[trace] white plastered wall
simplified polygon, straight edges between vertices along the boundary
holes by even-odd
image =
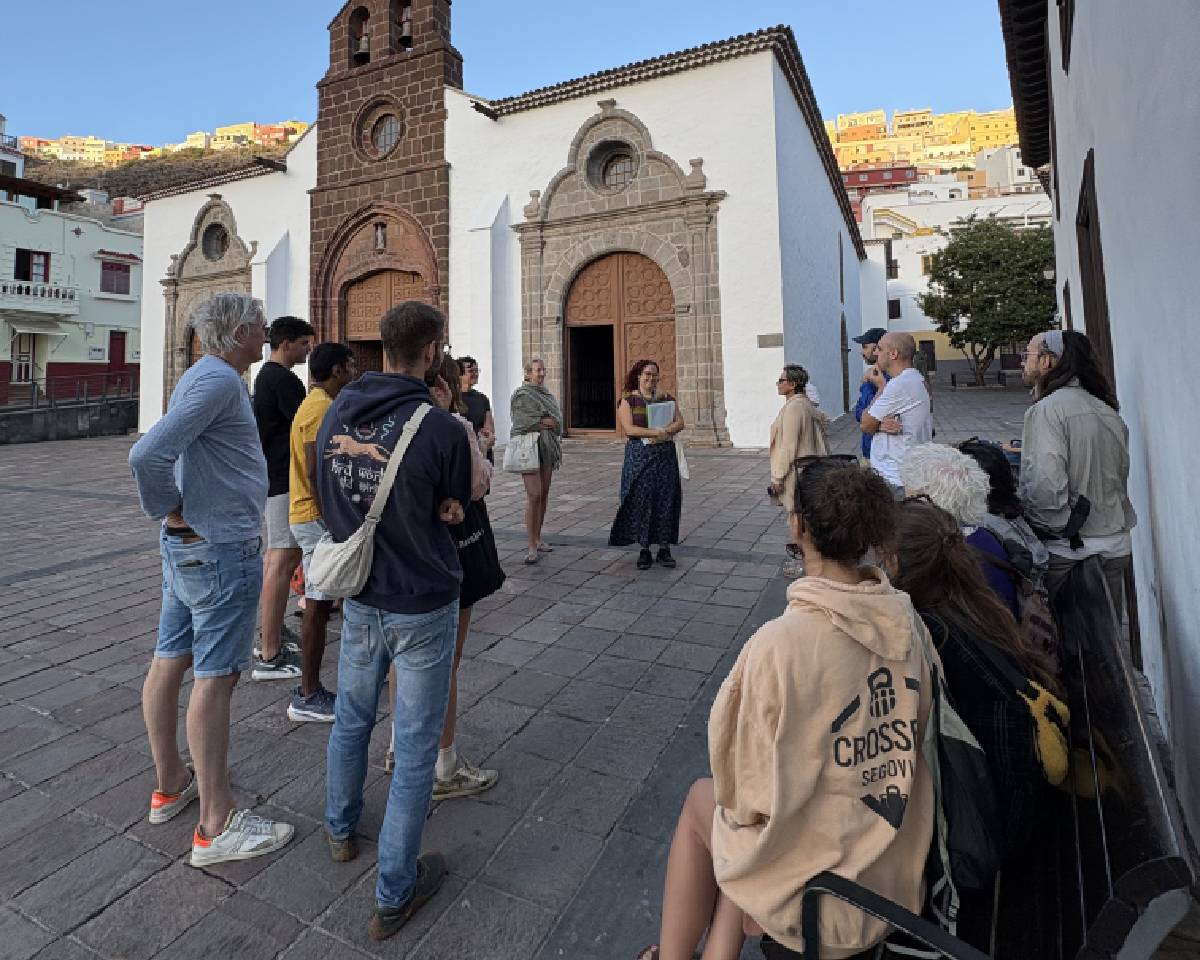
[[[772,59],[776,128],[776,149],[779,207],[779,245],[781,249],[784,347],[782,361],[804,366],[819,391],[824,411],[835,417],[843,413],[840,321],[844,313],[849,337],[860,332],[859,260],[851,236],[806,122],[778,63]],[[844,302],[839,286],[839,249],[844,277]],[[857,364],[851,364],[851,387],[857,382]],[[768,351],[760,351],[765,362]]]
[[[474,354],[482,363],[481,387],[492,396],[502,437],[506,427],[508,394],[520,379],[520,254],[512,224],[520,221],[531,190],[545,190],[551,178],[566,165],[569,145],[581,125],[600,111],[596,101],[611,98],[646,124],[657,151],[667,154],[686,171],[689,158],[703,157],[708,189],[728,192],[719,212],[720,287],[728,427],[737,446],[763,446],[778,402],[773,384],[784,350],[759,350],[757,335],[784,332],[776,168],[773,53],[765,52],[646,82],[621,87],[491,121],[471,108],[469,95],[447,90],[447,156],[451,165],[450,323],[455,352]],[[825,249],[822,270],[832,275],[836,300],[836,257]],[[830,191],[823,173],[820,180],[800,189]],[[835,358],[828,377],[840,377],[840,361]],[[847,290],[857,286],[856,274],[847,274]],[[492,303],[491,317],[479,312],[486,303]],[[490,245],[479,239],[480,230],[490,235]],[[831,234],[822,246],[836,243]]]
[[[248,245],[257,240],[258,247],[251,265],[252,293],[263,300],[267,319],[285,314],[309,318],[310,205],[309,191],[315,186],[317,131],[314,125],[287,155],[287,170],[151,201],[145,207],[142,283],[142,364],[139,430],[145,432],[160,417],[167,398],[163,396],[163,354],[165,339],[165,297],[161,282],[166,276],[172,254],[179,254],[188,243],[195,217],[215,192],[233,209],[239,237]],[[305,378],[304,368],[297,368],[297,374]]]
[[[1061,216],[1055,223],[1059,296],[1069,280],[1076,329],[1085,326],[1075,222],[1084,163],[1089,149],[1095,149],[1095,177],[1119,400],[1130,434],[1130,494],[1140,519],[1133,536],[1143,663],[1171,741],[1181,802],[1194,836],[1200,836],[1200,649],[1200,502],[1194,490],[1200,464],[1191,396],[1197,323],[1195,267],[1200,260],[1200,191],[1195,188],[1195,158],[1200,147],[1200,63],[1192,42],[1200,33],[1200,6],[1190,0],[1162,0],[1151,5],[1110,3],[1077,5],[1068,74],[1062,70],[1057,7],[1047,0],[1057,139],[1057,170]]]

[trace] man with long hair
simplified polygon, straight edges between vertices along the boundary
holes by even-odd
[[[1095,554],[1101,557],[1113,604],[1119,618],[1124,614],[1124,575],[1130,564],[1131,530],[1137,519],[1127,494],[1129,466],[1128,430],[1119,414],[1116,396],[1088,338],[1079,332],[1054,330],[1033,336],[1024,353],[1023,380],[1033,389],[1035,402],[1026,413],[1024,421],[1020,489],[1028,520],[1036,527],[1053,532],[1063,531],[1082,496],[1091,507],[1074,546],[1065,538],[1046,541],[1051,557],[1045,585],[1053,595],[1061,588],[1074,564]]]

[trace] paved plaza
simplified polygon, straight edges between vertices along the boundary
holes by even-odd
[[[189,814],[155,828],[144,819],[154,780],[140,709],[140,688],[155,634],[161,586],[154,525],[140,514],[126,460],[132,437],[0,448],[0,857],[0,955],[9,960],[261,958],[379,958],[525,960],[622,960],[655,937],[667,847],[683,795],[693,779],[707,773],[705,723],[712,698],[746,636],[783,607],[782,518],[763,496],[768,477],[764,452],[691,450],[678,569],[636,572],[634,550],[610,550],[605,539],[616,504],[622,450],[617,443],[566,443],[564,469],[555,479],[546,531],[558,549],[534,567],[523,566],[522,493],[516,477],[498,476],[489,504],[509,579],[502,593],[478,605],[460,676],[460,750],[502,773],[497,787],[479,798],[443,802],[429,816],[425,844],[446,853],[452,873],[438,896],[395,939],[375,944],[365,934],[374,888],[374,845],[389,785],[382,768],[389,725],[376,727],[358,860],[333,864],[322,839],[326,725],[290,723],[284,714],[290,684],[241,682],[233,699],[231,772],[239,802],[296,825],[295,840],[278,855],[198,870],[185,864],[195,820]],[[1018,436],[1025,397],[1018,391],[939,392],[935,410],[940,440]],[[857,430],[848,416],[833,426],[839,449],[854,449]],[[333,641],[326,656],[325,683],[334,687],[338,647]]]

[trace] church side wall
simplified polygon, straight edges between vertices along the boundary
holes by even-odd
[[[824,411],[835,417],[844,412],[840,324],[843,313],[851,337],[860,330],[859,264],[855,248],[809,129],[782,70],[774,63],[773,75],[776,128],[780,235],[779,242],[782,259],[783,338],[780,363],[798,363],[805,367],[819,391]],[[850,363],[852,389],[858,383],[861,364]],[[839,255],[843,281],[839,285]]]
[[[287,156],[288,170],[154,200],[145,205],[141,308],[142,340],[142,364],[139,432],[146,432],[161,416],[167,400],[163,386],[166,305],[161,281],[166,278],[172,255],[180,253],[189,241],[194,219],[215,192],[233,209],[239,235],[247,244],[258,241],[256,264],[274,254],[269,269],[252,269],[257,281],[253,293],[264,300],[268,320],[284,313],[307,319],[309,306],[309,191],[315,185],[317,131],[311,130]],[[280,253],[281,239],[290,250],[285,258]],[[281,276],[276,264],[283,263]]]
[[[735,446],[766,446],[771,418],[778,405],[772,376],[765,376],[757,336],[783,331],[772,97],[773,54],[766,52],[620,88],[490,121],[472,109],[468,95],[447,89],[446,151],[451,166],[450,323],[455,351],[474,353],[486,339],[471,332],[477,324],[493,324],[491,362],[504,357],[507,371],[488,370],[489,359],[476,355],[483,365],[481,385],[486,393],[521,380],[521,258],[517,234],[507,226],[524,220],[521,213],[531,190],[545,191],[551,179],[566,165],[571,142],[581,125],[597,112],[597,101],[610,98],[646,125],[655,148],[687,171],[690,158],[703,158],[708,190],[729,192],[718,213],[720,298],[727,423]],[[471,290],[485,276],[462,268],[471,261],[471,231],[491,222],[502,197],[508,197],[509,224],[499,225],[493,247],[493,271],[507,263],[506,308],[486,318],[471,314],[473,304],[489,302],[488,292]],[[493,396],[494,408],[506,409],[508,396]]]
[[[1057,6],[1047,0],[1049,70],[1053,80],[1057,141],[1056,281],[1061,302],[1064,283],[1069,281],[1074,328],[1084,328],[1084,308],[1075,222],[1086,155],[1095,149],[1095,177],[1118,394],[1130,435],[1130,495],[1138,515],[1133,554],[1144,665],[1173,747],[1180,797],[1194,836],[1200,837],[1200,652],[1200,558],[1195,531],[1200,530],[1200,502],[1194,492],[1200,461],[1188,396],[1193,379],[1196,318],[1195,265],[1200,259],[1200,192],[1193,187],[1195,147],[1200,145],[1200,61],[1188,39],[1200,34],[1200,8],[1189,0],[1165,0],[1150,7],[1120,4],[1077,5],[1068,72],[1063,71]],[[1150,144],[1176,142],[1176,150],[1155,150]]]

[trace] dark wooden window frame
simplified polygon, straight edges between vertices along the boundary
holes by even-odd
[[[1086,332],[1101,364],[1115,388],[1116,382],[1110,320],[1107,300],[1105,270],[1095,182],[1095,148],[1089,150],[1084,166],[1076,218],[1076,234],[1080,271],[1080,284]]]
[[[101,268],[101,292],[110,294],[129,295],[131,288],[131,268],[129,264],[112,261],[102,261]]]
[[[1057,0],[1059,16],[1059,26],[1061,45],[1061,54],[1062,66],[1064,73],[1069,71],[1069,64],[1070,60],[1075,9],[1075,0]]]

